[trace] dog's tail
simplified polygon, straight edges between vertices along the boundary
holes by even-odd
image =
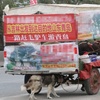
[[[26,89],[26,88],[23,84],[21,87],[21,91],[25,91]]]

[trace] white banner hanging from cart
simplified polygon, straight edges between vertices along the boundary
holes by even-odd
[[[78,16],[77,21],[78,19],[78,39],[81,40],[92,39],[99,38],[100,36],[100,11],[96,10],[95,12],[91,10],[92,11],[87,11],[81,12]]]
[[[4,63],[6,68],[9,70],[16,69],[20,69],[25,70],[23,69],[36,70],[43,70],[62,71],[60,70],[66,71],[68,69],[75,70],[77,66],[78,62],[78,47],[75,42],[58,43],[48,44],[50,43],[45,44],[33,43],[34,42],[28,43],[29,42],[16,46],[6,46],[4,52],[5,50],[5,55],[4,60],[5,58],[5,63]]]

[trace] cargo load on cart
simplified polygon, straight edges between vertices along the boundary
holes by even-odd
[[[5,45],[4,54],[4,66],[5,66],[7,70],[6,72],[12,74],[21,74],[25,75],[25,82],[27,82],[31,75],[36,74],[46,75],[49,74],[58,75],[60,79],[64,79],[64,82],[68,80],[73,84],[83,84],[87,93],[90,94],[94,94],[98,93],[100,86],[100,73],[98,69],[100,68],[100,21],[100,14],[99,9],[100,11],[100,6],[98,5],[74,5],[44,4],[36,4],[38,5],[24,7],[22,8],[10,9],[9,11],[5,12],[4,19],[4,34],[5,42],[4,40]],[[75,77],[77,73],[77,78],[74,77],[75,74]]]

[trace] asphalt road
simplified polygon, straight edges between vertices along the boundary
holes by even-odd
[[[1,67],[2,66],[3,66],[3,52],[0,52],[0,94],[0,100],[28,100],[29,96],[29,95],[26,91],[22,92],[20,89],[20,87],[23,83],[24,79],[24,75],[10,75],[6,73],[5,72],[6,69],[4,67]],[[82,92],[80,89],[81,86],[77,84],[77,85],[66,86],[62,87],[64,88],[60,87],[56,89],[58,95],[60,95],[60,98],[55,98],[54,96],[53,100],[99,100],[100,98],[100,90],[98,94],[94,95],[87,95],[87,93],[86,92]],[[47,100],[46,96],[47,90],[48,89],[43,87],[42,91],[36,96],[38,100]]]
[[[24,77],[23,75],[10,75],[5,73],[5,69],[4,68],[0,68],[0,100],[28,100],[29,95],[26,91],[22,92],[20,89],[20,87],[23,83]],[[65,90],[62,89],[62,87],[57,88],[56,90],[58,95],[60,95],[60,98],[55,98],[54,96],[53,100],[99,100],[100,98],[100,91],[98,94],[94,95],[87,95],[87,93],[86,92],[82,92],[80,89],[80,85],[73,85],[69,86],[70,87],[66,86],[66,89],[64,85]],[[46,96],[47,88],[43,88],[41,92],[39,92],[41,93],[35,96],[39,99],[37,100],[47,100]],[[68,91],[65,91],[66,90]]]
[[[0,67],[4,66],[3,65],[4,59],[3,55],[3,51],[0,51]]]

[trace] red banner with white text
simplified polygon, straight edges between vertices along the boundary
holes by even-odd
[[[76,21],[74,15],[75,14],[46,14],[42,15],[22,15],[6,16],[4,18],[4,29],[5,41],[8,42],[22,42],[22,41],[26,42],[30,41],[35,42],[54,41],[59,41],[76,40],[77,38],[77,28]]]

